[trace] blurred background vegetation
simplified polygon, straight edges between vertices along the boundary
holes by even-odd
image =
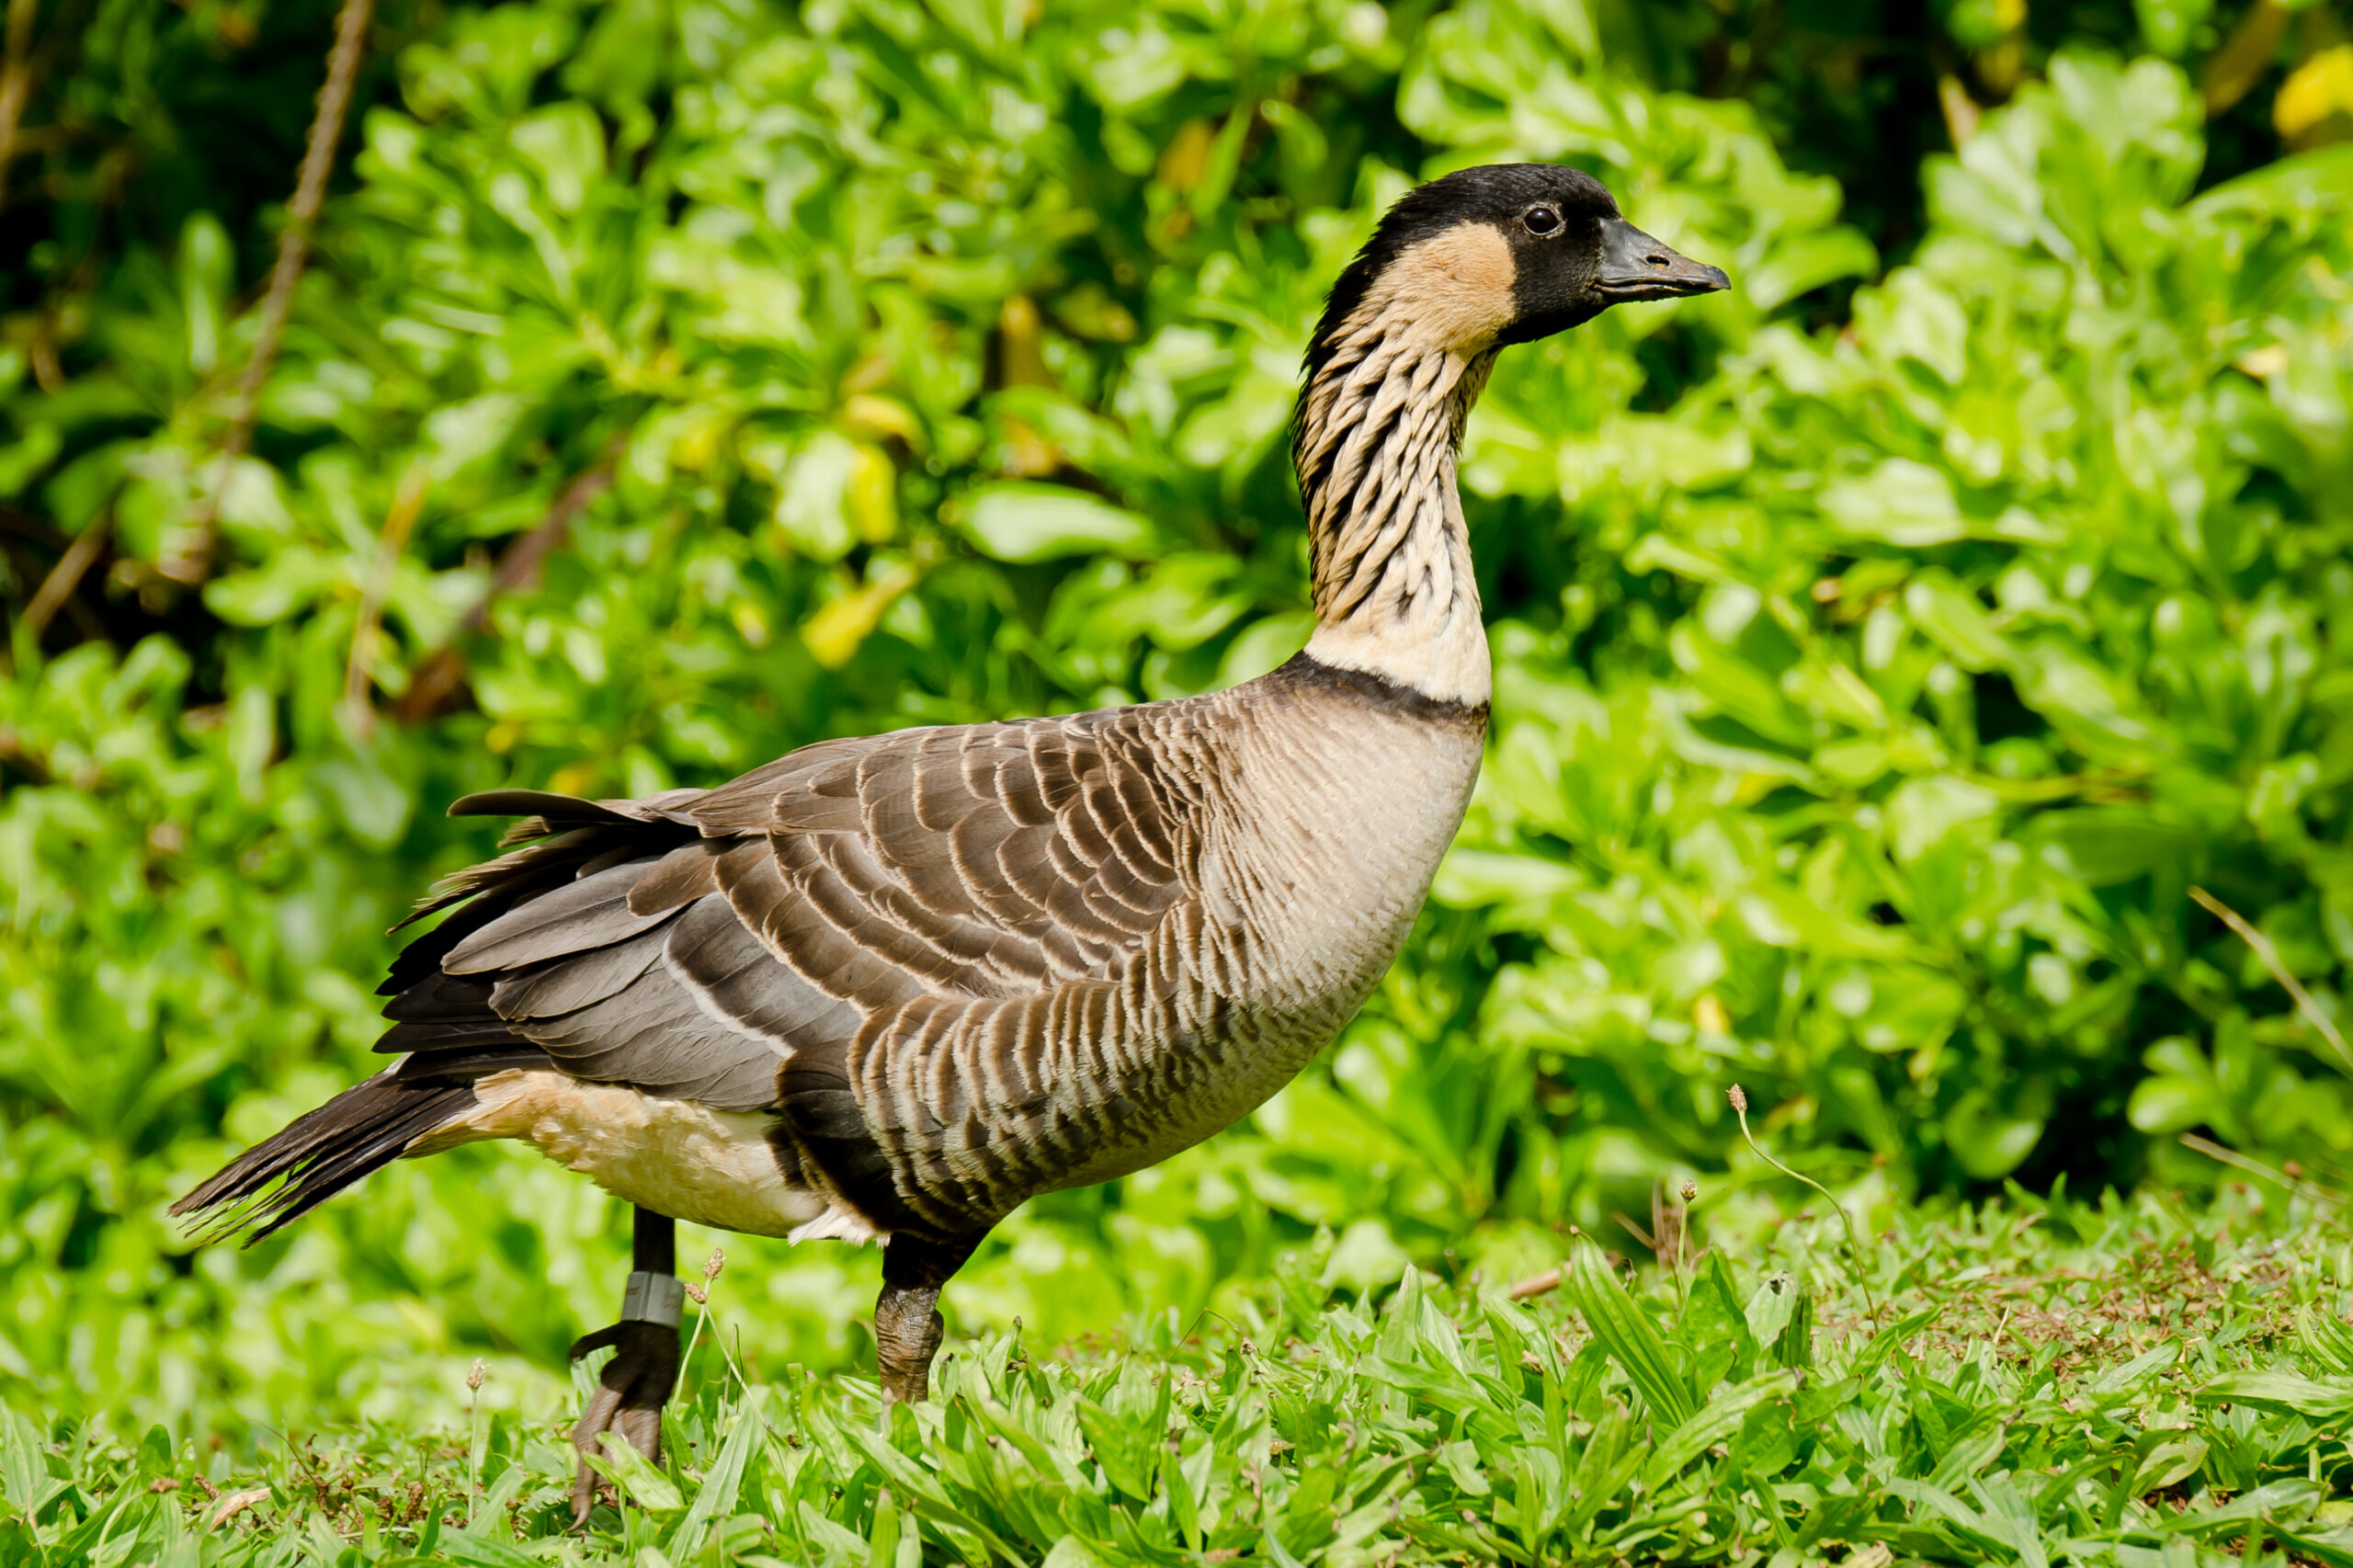
[[[1657,1182],[1790,1197],[1739,1144],[1723,1091],[1741,1082],[1784,1156],[1867,1203],[2211,1178],[2172,1139],[2191,1129],[2265,1158],[2353,1164],[2353,1066],[2325,1037],[2353,962],[2353,44],[2343,7],[2301,0],[8,0],[0,94],[0,573],[10,624],[0,735],[0,1392],[31,1409],[125,1409],[199,1433],[451,1402],[467,1360],[492,1358],[492,1403],[550,1390],[568,1338],[609,1315],[626,1257],[625,1216],[579,1179],[509,1150],[398,1167],[256,1251],[192,1253],[161,1207],[227,1155],[368,1070],[387,927],[434,877],[485,854],[495,827],[440,816],[456,794],[509,781],[601,795],[712,782],[824,735],[1082,708],[1211,689],[1274,666],[1305,637],[1303,545],[1282,435],[1318,297],[1383,205],[1417,177],[1499,158],[1573,162],[1601,176],[1638,223],[1733,274],[1732,294],[1634,310],[1506,358],[1468,439],[1465,497],[1498,658],[1495,742],[1479,799],[1406,959],[1335,1051],[1243,1127],[1150,1173],[1031,1205],[950,1290],[960,1329],[1022,1319],[1049,1343],[1212,1306],[1313,1239],[1327,1286],[1380,1287],[1412,1260],[1490,1278],[1556,1261],[1564,1227],[1647,1212]],[[726,1322],[756,1368],[860,1358],[873,1254],[727,1238]],[[2190,889],[2244,915],[2312,998],[2303,1011]],[[349,102],[313,131],[331,71]]]

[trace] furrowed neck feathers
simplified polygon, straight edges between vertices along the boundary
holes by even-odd
[[[1375,676],[1436,700],[1482,706],[1492,694],[1491,665],[1457,484],[1457,458],[1467,417],[1492,369],[1497,335],[1509,323],[1513,261],[1495,229],[1467,223],[1400,250],[1367,278],[1344,278],[1313,346],[1294,431],[1294,450],[1307,517],[1316,628],[1304,652],[1321,664]]]

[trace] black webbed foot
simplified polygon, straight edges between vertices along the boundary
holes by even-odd
[[[928,1397],[928,1370],[944,1335],[944,1320],[936,1308],[941,1288],[971,1255],[984,1233],[935,1240],[901,1231],[885,1244],[883,1266],[884,1284],[874,1312],[881,1386],[886,1401],[913,1403]]]
[[[601,1450],[601,1441],[608,1433],[617,1434],[651,1462],[660,1461],[662,1413],[676,1385],[681,1355],[680,1335],[676,1324],[628,1320],[581,1337],[570,1350],[574,1360],[608,1346],[618,1352],[602,1370],[599,1386],[589,1401],[572,1437],[582,1457],[573,1492],[574,1528],[585,1527],[601,1477],[585,1460]]]
[[[680,1369],[683,1288],[675,1276],[675,1227],[672,1220],[642,1208],[634,1211],[633,1271],[624,1292],[621,1321],[577,1339],[569,1352],[574,1361],[600,1348],[616,1350],[572,1436],[581,1459],[573,1492],[574,1530],[585,1528],[594,1506],[600,1477],[586,1460],[600,1452],[607,1433],[618,1434],[650,1462],[658,1463],[661,1456],[661,1414],[674,1391]]]

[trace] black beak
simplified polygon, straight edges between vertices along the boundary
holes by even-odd
[[[1605,219],[1602,223],[1601,258],[1594,287],[1610,304],[1701,294],[1729,289],[1730,279],[1722,269],[1691,260],[1620,219]]]

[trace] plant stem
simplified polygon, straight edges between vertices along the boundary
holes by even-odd
[[[1772,1168],[1811,1187],[1830,1202],[1841,1219],[1858,1271],[1857,1283],[1863,1292],[1875,1332],[1883,1324],[1867,1278],[1869,1262],[1860,1246],[1850,1215],[1837,1199],[1817,1181],[1781,1164],[1763,1149],[1756,1140],[1746,1119],[1747,1103],[1745,1090],[1736,1084],[1728,1090],[1728,1099],[1736,1115],[1743,1136],[1749,1149]]]
[[[382,612],[401,556],[422,506],[429,477],[427,466],[418,461],[403,476],[381,531],[376,559],[371,567],[355,624],[347,666],[343,708],[346,725],[357,738],[365,740],[373,734],[378,719],[369,697],[369,670]]]
[[[193,521],[191,537],[157,564],[162,575],[183,584],[198,584],[208,574],[218,537],[220,513],[237,464],[250,447],[261,392],[277,357],[297,285],[307,262],[312,234],[321,210],[372,17],[373,0],[344,0],[300,172],[262,309],[261,322],[254,350],[243,374],[211,483]]]
[[[534,583],[544,559],[563,540],[576,518],[614,482],[615,466],[626,445],[626,436],[617,435],[608,441],[600,460],[569,481],[534,527],[507,548],[483,595],[460,619],[456,631],[412,670],[406,688],[394,706],[394,716],[403,723],[416,723],[436,716],[459,693],[466,676],[459,639],[484,629],[497,597]]]
[[[2340,1030],[2280,959],[2273,943],[2257,928],[2201,887],[2192,886],[2188,890],[2190,898],[2217,917],[2244,940],[2271,976],[2290,997],[2302,1017],[2335,1049],[2341,1067],[2353,1075],[2353,1052]]]

